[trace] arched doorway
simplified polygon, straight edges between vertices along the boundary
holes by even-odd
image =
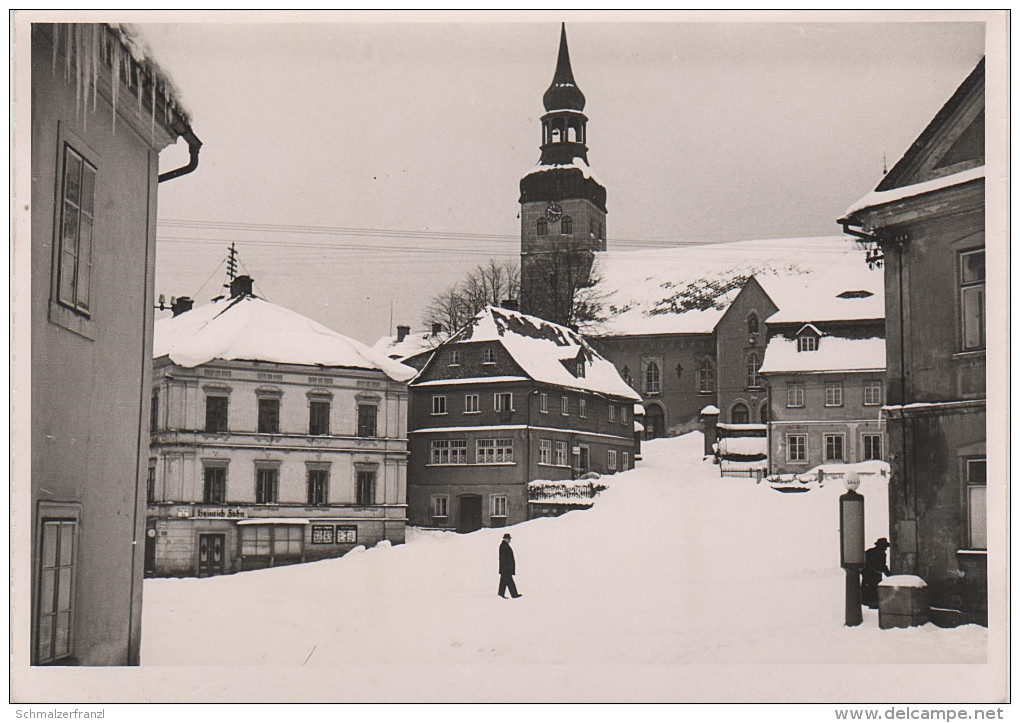
[[[737,402],[731,409],[730,415],[732,424],[745,424],[749,423],[750,415],[750,411],[747,405],[742,402]]]
[[[665,437],[665,427],[664,410],[659,404],[650,404],[646,406],[646,411],[644,423],[645,427],[645,439],[651,439]]]

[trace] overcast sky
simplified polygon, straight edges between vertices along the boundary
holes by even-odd
[[[209,301],[223,281],[226,246],[236,241],[242,264],[264,296],[369,344],[390,331],[390,319],[418,326],[428,298],[489,257],[512,258],[519,254],[518,182],[539,159],[541,98],[553,75],[559,38],[558,17],[543,23],[186,24],[138,26],[158,61],[172,76],[203,145],[198,171],[160,186],[156,292]],[[587,99],[589,160],[608,193],[609,249],[669,243],[839,234],[836,218],[881,178],[883,152],[893,165],[983,55],[984,25],[976,23],[569,23],[567,31],[574,76]],[[162,170],[186,163],[185,145],[163,151]]]

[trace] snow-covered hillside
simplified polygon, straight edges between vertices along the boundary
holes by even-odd
[[[745,479],[718,478],[718,468],[701,460],[702,438],[698,432],[684,437],[648,442],[640,468],[605,479],[610,485],[591,510],[526,522],[512,528],[521,600],[497,598],[497,548],[503,530],[489,529],[470,534],[410,531],[407,545],[351,552],[345,558],[208,579],[157,579],[145,581],[142,665],[235,664],[313,665],[334,664],[518,665],[605,662],[616,664],[976,662],[986,660],[987,630],[977,626],[879,631],[875,611],[865,610],[864,625],[853,629],[843,627],[843,572],[838,566],[838,483],[799,494],[784,494]],[[885,478],[864,476],[860,491],[867,497],[868,542],[887,533]]]

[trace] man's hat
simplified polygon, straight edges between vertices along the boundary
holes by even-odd
[[[505,533],[503,536],[503,539],[508,539],[506,540],[512,539],[510,534],[509,533]]]
[[[890,547],[890,543],[886,538],[882,537],[877,540],[875,544],[876,547],[883,547],[887,548]]]

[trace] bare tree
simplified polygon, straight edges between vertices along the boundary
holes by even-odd
[[[464,279],[434,296],[426,309],[423,321],[429,325],[437,323],[449,332],[453,332],[465,324],[487,305],[499,306],[506,300],[519,298],[520,290],[520,271],[518,263],[514,260],[497,261],[491,258],[488,262],[479,264],[466,275]]]
[[[583,241],[578,240],[556,245],[551,250],[534,253],[529,257],[523,281],[524,289],[524,310],[554,322],[580,330],[590,330],[605,320],[602,310],[606,294],[601,285],[601,277],[596,264],[597,254],[585,246]]]

